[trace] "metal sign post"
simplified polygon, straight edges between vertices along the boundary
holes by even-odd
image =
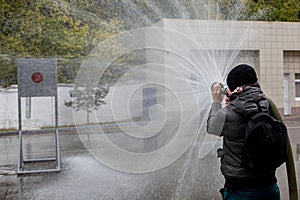
[[[32,173],[53,172],[60,171],[59,141],[58,134],[58,108],[57,85],[57,74],[56,69],[57,63],[56,59],[34,59],[18,59],[17,63],[18,67],[18,111],[19,133],[19,139],[18,162],[18,174]],[[56,156],[53,158],[25,159],[23,152],[23,141],[22,118],[22,105],[21,98],[27,98],[31,99],[33,97],[51,97],[55,99],[54,107],[55,113],[55,150]],[[52,168],[36,169],[32,170],[24,168],[25,163],[29,163],[32,162],[56,162],[56,167]],[[30,102],[30,108],[31,106],[31,100]],[[47,129],[42,131],[48,131]]]

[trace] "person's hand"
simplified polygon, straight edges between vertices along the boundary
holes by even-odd
[[[230,101],[230,99],[229,95],[231,92],[229,88],[227,88],[226,93],[225,102],[225,106],[228,106]]]
[[[230,101],[233,99],[235,99],[242,91],[243,93],[243,87],[237,87],[232,93],[231,90],[228,88],[227,87],[225,101],[225,105],[228,106]]]
[[[225,98],[225,106],[228,106],[230,101],[230,99],[227,95]]]
[[[222,103],[221,102],[223,101],[224,95],[224,94],[222,90],[222,84],[220,83],[214,83],[212,86],[212,97],[214,102]]]

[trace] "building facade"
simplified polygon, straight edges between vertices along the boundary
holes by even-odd
[[[265,93],[273,99],[282,114],[287,115],[295,115],[300,114],[300,23],[282,22],[260,22],[238,21],[210,21],[196,20],[174,19],[164,19],[153,26],[178,32],[203,45],[203,49],[209,50],[227,51],[229,50],[243,52],[248,52],[252,58],[247,60],[240,59],[234,63],[245,62],[254,65],[259,76],[259,82]],[[169,44],[165,43],[164,49]],[[164,35],[165,39],[169,36]],[[178,43],[179,41],[173,41]]]

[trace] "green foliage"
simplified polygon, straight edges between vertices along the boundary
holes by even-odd
[[[101,106],[102,105],[106,103],[104,99],[107,95],[109,91],[109,87],[77,87],[69,92],[70,96],[73,99],[70,101],[65,101],[65,106],[73,108],[76,111],[82,110],[86,111],[87,117],[87,123],[89,123],[89,117],[90,113],[94,110],[99,110]]]
[[[77,59],[61,59],[57,61],[57,74],[58,82],[61,83],[74,83],[78,69],[79,69],[81,64],[81,60]]]
[[[17,83],[17,79],[16,74],[17,74],[17,70],[16,61],[15,63],[13,58],[12,60],[9,56],[5,55],[0,55],[0,86],[4,87],[8,87],[12,84],[16,84]]]
[[[129,72],[129,71],[137,66],[142,66],[140,65],[146,64],[145,57],[145,50],[135,50],[124,54],[115,60],[110,65],[105,71],[103,75],[99,80],[98,84],[101,85],[107,85],[111,86],[117,83],[118,80],[122,77],[128,76],[127,72]],[[139,81],[139,79],[145,79],[145,77],[141,74],[139,74],[139,77],[135,77],[127,78],[127,80],[130,80]]]
[[[272,21],[283,21],[296,22],[300,22],[300,1],[298,0],[258,0],[254,1],[252,0],[248,0],[246,3],[247,11],[246,9],[241,18],[243,20],[251,20]]]
[[[0,46],[1,44],[0,54],[7,58],[1,60],[0,67],[2,70],[0,78],[1,79],[0,86],[7,87],[12,84],[17,84],[17,78],[15,59],[22,57],[55,57],[59,59],[68,59],[81,60],[85,58],[98,42],[106,39],[118,31],[122,25],[119,21],[115,19],[116,15],[108,16],[113,10],[105,7],[97,1],[65,0],[50,1],[46,0],[0,0],[0,23],[1,27],[0,34]],[[69,66],[72,72],[68,73],[64,65],[58,65],[58,82],[70,82],[70,73],[74,73],[74,69],[78,68],[78,65]],[[5,62],[10,59],[10,63]]]
[[[87,40],[89,28],[87,24],[85,24],[69,15],[69,10],[66,4],[43,0],[29,1],[31,0],[25,0],[13,1],[3,0],[0,9],[0,22],[2,29],[0,36],[1,53],[11,54],[20,57],[61,57],[70,58],[79,57],[87,54]]]
[[[61,83],[70,83],[74,80],[77,69],[82,61],[100,41],[102,41],[123,30],[148,26],[164,18],[177,18],[231,20],[233,19],[242,20],[285,21],[300,22],[300,0],[213,0],[209,1],[187,0],[166,0],[162,1],[144,0],[57,0],[50,1],[48,0],[0,0],[0,23],[1,27],[0,32],[0,81],[0,86],[5,87],[17,83],[17,73],[15,59],[22,57],[54,57],[58,58],[58,81]],[[144,62],[139,60],[133,55],[127,55],[116,61],[115,61],[105,75],[109,75],[105,83],[109,83],[111,79],[115,79],[124,73],[122,68],[128,64]],[[112,51],[120,51],[123,47],[121,42],[117,41],[108,44],[114,47]],[[101,57],[105,59],[109,57],[113,53],[108,51],[103,51]],[[244,2],[244,10],[238,10],[240,2]],[[70,60],[61,62],[60,60]]]

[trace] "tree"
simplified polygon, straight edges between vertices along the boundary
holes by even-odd
[[[115,20],[116,16],[111,13],[112,8],[108,9],[97,1],[86,1],[74,0],[66,1],[62,0],[58,1],[38,0],[0,0],[0,23],[1,27],[0,34],[0,43],[1,47],[0,52],[0,67],[2,71],[0,75],[0,86],[7,87],[12,84],[17,84],[16,64],[7,64],[8,59],[12,63],[16,63],[16,59],[20,57],[56,57],[59,59],[71,59],[82,60],[95,46],[98,42],[111,36],[118,30],[121,25],[118,20]],[[65,81],[70,82],[70,79],[64,77],[58,77],[58,81]],[[59,65],[58,71],[65,67]],[[62,76],[66,73],[57,73]]]
[[[79,20],[70,15],[70,10],[66,3],[61,3],[51,2],[44,0],[28,1],[30,0],[10,1],[2,0],[0,20],[2,30],[0,34],[0,43],[2,47],[2,53],[11,54],[20,57],[34,56],[35,57],[57,57],[72,58],[86,55],[88,51],[87,48],[88,45],[87,40],[89,30],[89,26],[83,23]]]
[[[247,1],[246,2],[246,8],[248,9],[245,9],[243,15],[241,15],[241,20],[251,20],[272,21],[282,21],[299,22],[300,20],[299,16],[300,10],[300,1],[298,0],[249,0]]]
[[[123,30],[146,26],[150,26],[154,23],[164,18],[178,18],[187,17],[192,19],[251,20],[276,21],[300,21],[300,0],[213,0],[209,1],[185,0],[168,0],[160,1],[138,0],[125,1],[121,0],[60,0],[56,1],[40,0],[0,0],[0,23],[1,27],[0,34],[0,64],[1,72],[0,77],[1,81],[0,86],[7,86],[17,83],[17,78],[15,60],[20,57],[55,57],[69,60],[74,59],[81,61],[98,43]],[[64,71],[66,65],[59,65],[58,70],[63,70],[59,74],[58,80],[62,82],[71,82],[70,77],[63,77],[67,74],[71,74]],[[245,5],[243,10],[237,10],[242,1]],[[115,49],[119,48],[118,43]]]
[[[3,88],[9,87],[12,83],[16,83],[17,82],[17,78],[16,76],[17,72],[17,68],[16,64],[13,59],[12,59],[7,55],[0,55],[0,86],[5,87]]]
[[[109,87],[91,87],[88,86],[84,87],[77,87],[69,92],[72,99],[71,101],[65,101],[65,106],[73,108],[76,111],[82,110],[86,111],[86,121],[88,125],[90,122],[90,113],[91,113],[95,110],[99,110],[101,106],[102,105],[106,103],[104,100],[109,91]]]

